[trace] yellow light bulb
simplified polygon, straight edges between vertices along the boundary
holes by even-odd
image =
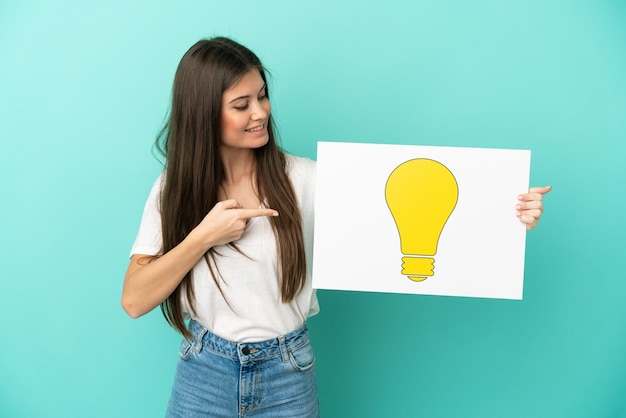
[[[444,227],[455,207],[458,199],[458,186],[455,178],[449,169],[439,162],[429,159],[420,158],[407,161],[398,166],[390,175],[387,181],[385,191],[386,200],[395,222],[400,236],[401,250],[406,256],[402,258],[402,273],[414,281],[422,281],[429,277],[434,275],[434,255],[436,255],[439,238]]]

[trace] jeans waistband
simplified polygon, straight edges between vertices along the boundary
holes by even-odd
[[[242,362],[260,360],[264,360],[273,357],[282,356],[284,361],[288,361],[288,355],[287,351],[291,349],[295,350],[305,344],[309,343],[308,329],[305,323],[292,332],[265,341],[246,343],[239,343],[230,341],[216,335],[205,328],[195,320],[191,320],[189,324],[189,329],[193,336],[192,348],[198,353],[204,348],[208,349],[219,355],[236,359]]]

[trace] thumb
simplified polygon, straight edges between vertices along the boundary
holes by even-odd
[[[552,186],[545,186],[543,187],[534,187],[529,189],[529,192],[539,193],[543,195],[548,193],[552,190]]]

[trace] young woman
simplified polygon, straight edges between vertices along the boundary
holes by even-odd
[[[122,306],[135,319],[160,305],[168,322],[184,335],[167,417],[319,417],[313,353],[306,328],[306,319],[320,310],[310,280],[315,162],[286,154],[276,144],[265,72],[257,56],[245,47],[229,39],[220,37],[198,42],[183,56],[175,76],[170,119],[157,142],[166,157],[165,169],[149,195],[124,282]],[[543,211],[542,196],[550,188],[535,188],[520,196],[517,215],[529,228],[535,227]]]

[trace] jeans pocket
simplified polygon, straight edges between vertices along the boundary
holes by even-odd
[[[288,352],[291,365],[298,371],[305,372],[313,369],[315,361],[312,345],[308,342],[301,346],[294,349],[288,349]]]
[[[185,338],[183,338],[179,350],[179,359],[184,360],[188,359],[191,353],[192,349],[192,344]]]

